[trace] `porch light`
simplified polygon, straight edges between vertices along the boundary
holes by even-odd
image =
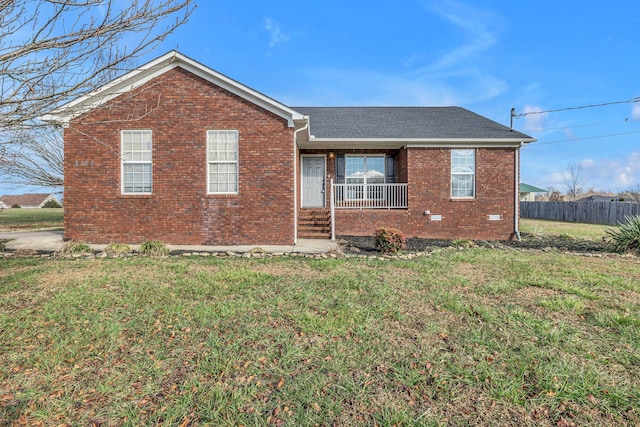
[[[334,157],[334,152],[329,152],[328,158],[329,157],[331,159],[335,158]]]

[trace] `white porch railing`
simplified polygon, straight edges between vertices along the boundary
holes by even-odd
[[[408,207],[408,184],[404,183],[392,184],[334,184],[332,179],[332,205],[337,209],[403,209]]]

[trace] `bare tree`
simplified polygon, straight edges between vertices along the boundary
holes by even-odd
[[[37,129],[32,137],[25,133],[45,124],[38,122],[38,117],[69,101],[85,94],[129,70],[138,58],[164,39],[179,26],[185,23],[194,9],[194,0],[135,0],[124,2],[116,0],[0,0],[0,157],[0,173],[16,172],[17,168],[32,167],[32,171],[42,173],[41,184],[48,185],[55,181],[46,171],[51,171],[49,164],[36,165],[23,156],[30,148],[39,151],[35,138],[45,134]],[[53,135],[42,140],[43,147],[52,148],[57,137]],[[38,181],[32,174],[25,172],[26,181],[33,183]]]
[[[578,197],[584,193],[585,180],[583,175],[583,171],[581,165],[574,163],[569,163],[565,172],[564,177],[565,186],[567,191],[567,196],[574,202]]]
[[[63,166],[64,162],[62,133],[59,129],[44,127],[37,127],[15,132],[12,142],[0,146],[0,170],[4,174],[6,182],[16,185],[55,188],[62,187],[64,182],[64,175]]]
[[[621,196],[623,196],[625,200],[636,202],[640,202],[640,185],[639,183],[636,187],[628,189],[621,193]]]

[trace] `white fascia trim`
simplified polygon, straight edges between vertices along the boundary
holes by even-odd
[[[319,149],[361,149],[384,148],[398,148],[402,147],[411,148],[435,148],[468,147],[472,148],[479,147],[519,147],[524,143],[528,143],[536,140],[532,138],[526,139],[477,139],[473,138],[455,139],[378,139],[374,138],[366,139],[333,139],[313,138],[309,141],[301,144],[301,148],[306,149],[318,148]]]
[[[65,124],[75,117],[99,106],[120,95],[143,85],[158,76],[176,67],[180,67],[222,88],[287,120],[289,127],[293,127],[293,120],[302,120],[304,116],[284,105],[189,58],[175,51],[172,51],[118,78],[96,90],[64,105],[39,118],[44,121]]]

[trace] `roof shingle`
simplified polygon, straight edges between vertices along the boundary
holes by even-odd
[[[529,136],[460,107],[291,107],[292,109],[310,117],[310,132],[315,138],[330,139],[476,139],[521,139],[527,141],[534,140]]]

